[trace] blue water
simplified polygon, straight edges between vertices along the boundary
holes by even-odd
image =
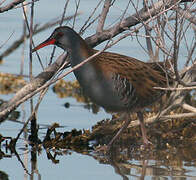
[[[70,180],[81,179],[106,180],[110,179],[114,180],[123,179],[119,174],[117,174],[112,166],[100,163],[92,157],[74,152],[68,155],[58,156],[59,163],[55,164],[48,160],[44,149],[42,151],[37,158],[37,165],[38,175],[34,175],[34,179],[39,179],[39,175],[43,179],[51,180],[54,179],[66,179]],[[60,99],[52,91],[52,87],[50,87],[40,106],[37,116],[38,123],[44,126],[50,125],[55,122],[61,124],[59,125],[64,126],[63,131],[70,130],[74,128],[79,129],[90,129],[96,122],[106,118],[111,118],[110,114],[106,113],[103,109],[96,115],[80,106],[81,104],[72,98]],[[0,54],[11,45],[16,39],[20,38],[23,24],[22,15],[22,8],[17,8],[4,13],[0,14],[0,32],[1,36],[0,41],[0,46],[5,43],[3,47],[0,50]],[[61,15],[63,11],[65,1],[63,0],[54,1],[44,0],[35,2],[35,9],[34,24],[42,24]],[[137,42],[135,37],[128,37],[109,49],[111,51],[134,57],[145,61],[149,59],[148,55],[144,51]],[[12,158],[4,158],[0,160],[0,170],[3,171],[9,175],[9,179],[30,179],[15,156],[10,157]],[[20,63],[23,44],[21,47],[8,56],[4,58],[4,63],[0,67],[0,72],[6,72],[16,74],[20,72]],[[76,18],[75,30],[79,31],[83,24],[87,19],[90,12],[92,12],[93,8],[98,1],[86,0],[81,2],[80,8],[79,10],[82,14]],[[5,136],[15,137],[23,126],[21,124],[8,121],[0,125],[0,132]],[[119,1],[110,12],[110,15],[106,23],[106,27],[110,27],[118,18],[123,11],[127,4],[127,1]],[[17,145],[20,153],[25,155],[20,156],[23,161],[27,160],[27,168],[31,173],[31,159],[30,152],[27,153],[19,148],[25,148],[25,142],[23,138],[18,145]],[[46,47],[39,51],[43,64],[47,65],[52,51],[52,47]],[[38,44],[44,40],[50,35],[54,28],[51,28],[33,37],[35,44]],[[33,58],[33,76],[39,74],[42,70],[38,62],[36,55],[34,53]],[[29,102],[28,101],[24,103],[25,116],[22,110],[22,106],[18,108],[22,115],[19,120],[22,120],[22,116],[24,115],[26,121],[30,114]],[[29,41],[27,40],[25,48],[25,65],[24,74],[28,74],[29,49],[28,45]],[[196,178],[196,170],[195,166],[183,166],[183,168],[191,171],[185,175],[195,176],[187,179],[192,179]],[[75,10],[75,1],[70,1],[66,15],[72,15]],[[130,179],[137,179],[142,175],[137,170],[133,168],[131,173],[134,176],[128,175],[126,176]],[[82,37],[87,37],[94,33],[96,24],[90,27]],[[74,105],[72,108],[66,109],[62,106],[66,101]],[[4,100],[9,100],[14,94],[10,94],[8,95],[0,95]],[[130,164],[137,164],[141,166],[142,162],[134,160],[130,160]],[[134,12],[134,9],[130,7],[127,12],[126,17]],[[148,166],[154,165],[159,162],[150,159]],[[185,58],[188,55],[184,52],[180,52],[181,59]],[[162,179],[173,179],[172,175],[168,173],[167,177],[162,177]],[[145,179],[152,179],[153,174],[146,174]],[[62,50],[57,49],[56,53],[56,57],[62,53]],[[141,43],[145,46],[145,38],[140,38]],[[70,75],[64,79],[75,79],[73,75]],[[100,13],[102,5],[97,10],[96,14],[94,17]],[[72,25],[73,21],[63,23],[66,25]],[[101,49],[104,45],[104,43],[97,47],[97,49]],[[13,34],[9,40],[7,39],[13,32]],[[38,96],[36,94],[35,103]],[[47,130],[43,130],[40,132],[44,132]],[[31,150],[27,147],[27,151]]]

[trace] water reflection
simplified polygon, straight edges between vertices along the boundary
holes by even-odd
[[[183,157],[180,153],[176,155],[177,160],[174,160],[173,163],[171,162],[168,163],[167,155],[166,157],[160,157],[157,159],[151,158],[153,157],[148,156],[148,153],[144,152],[145,153],[139,153],[138,155],[134,156],[128,147],[126,151],[120,152],[120,147],[119,149],[115,149],[110,155],[109,157],[96,157],[96,158],[100,163],[104,163],[109,164],[114,168],[115,172],[121,176],[123,180],[127,180],[131,177],[137,177],[137,178],[142,180],[146,177],[150,177],[153,179],[169,179],[169,178],[182,180],[192,178],[190,177],[195,178],[195,177],[187,175],[188,172],[190,172],[183,164],[184,159],[180,159]],[[195,158],[195,152],[194,154],[193,152],[189,154],[192,155],[192,160],[196,159]],[[157,154],[159,150],[156,150],[158,151],[153,153]]]
[[[135,178],[142,180],[148,178],[156,180],[163,179],[170,179],[187,180],[196,178],[196,176],[188,175],[192,173],[188,166],[195,166],[195,161],[196,157],[195,152],[192,148],[187,149],[183,148],[175,153],[165,150],[165,151],[157,149],[152,152],[147,151],[143,151],[135,152],[132,148],[124,146],[117,146],[108,154],[103,154],[93,151],[86,151],[88,150],[77,152],[79,154],[93,158],[97,162],[102,165],[110,165],[114,169],[114,173],[121,177],[122,180],[126,180],[130,179]],[[1,156],[1,159],[10,159],[16,157],[21,167],[24,171],[24,179],[49,179],[49,177],[43,177],[41,168],[39,170],[39,163],[38,158],[41,156],[47,156],[48,161],[45,162],[46,164],[51,163],[60,165],[62,157],[70,156],[74,156],[74,151],[69,149],[51,148],[44,148],[41,144],[33,146],[29,144],[26,148],[20,149],[13,146],[14,139],[8,137],[1,139],[1,148],[0,152]],[[1,171],[0,174],[1,179],[8,179],[8,175],[4,172]],[[27,161],[28,157],[31,161],[31,166],[30,169]]]
[[[124,180],[135,178],[138,179],[170,179],[187,180],[196,178],[195,168],[196,164],[196,147],[194,142],[188,146],[184,144],[175,147],[176,143],[172,146],[158,146],[152,149],[146,150],[141,149],[133,145],[129,145],[122,143],[118,143],[114,148],[109,155],[102,154],[94,151],[93,149],[84,138],[84,131],[88,134],[88,130],[74,130],[70,132],[62,131],[57,133],[56,128],[60,126],[54,123],[52,127],[45,126],[46,133],[39,134],[42,129],[39,124],[39,129],[35,128],[35,136],[42,136],[40,141],[38,137],[35,137],[36,144],[32,144],[32,130],[30,135],[28,128],[22,130],[23,138],[16,141],[17,138],[0,136],[0,160],[5,162],[11,160],[12,164],[17,164],[18,168],[23,171],[24,175],[19,177],[26,179],[50,179],[49,175],[45,175],[40,167],[40,163],[49,164],[54,164],[54,166],[62,166],[63,157],[75,156],[76,153],[94,160],[94,171],[97,171],[95,164],[98,162],[104,169],[106,165],[111,167],[113,176],[117,176]],[[183,132],[188,137],[192,137],[190,143],[194,138],[194,131],[195,125],[194,121],[188,120],[188,126],[179,126],[183,128]],[[0,171],[0,178],[9,179],[10,173],[8,167],[6,171]],[[129,133],[133,140],[133,136],[136,137],[136,134],[133,129]],[[11,119],[16,120],[20,114],[16,113],[18,116],[14,115]],[[175,133],[180,132],[180,128],[175,128]],[[188,143],[188,139],[185,135],[184,142]],[[74,141],[76,147],[69,144]],[[39,160],[46,156],[48,160]],[[77,164],[79,160],[74,160],[73,163]],[[164,125],[163,129],[170,127],[165,125]],[[164,135],[159,129],[159,134]],[[109,137],[104,130],[105,136]],[[23,145],[22,149],[20,146],[21,142]],[[177,134],[177,138],[182,136]],[[171,143],[171,139],[169,135],[169,139]],[[152,137],[157,137],[156,134]],[[17,171],[12,172],[17,174]],[[64,171],[59,172],[63,174]],[[93,105],[88,107],[92,108]],[[101,122],[98,123],[102,126]],[[107,123],[103,126],[106,127]],[[151,132],[154,133],[155,129]],[[63,141],[66,140],[67,144]],[[89,160],[86,161],[87,165]],[[130,139],[126,139],[130,142]],[[83,145],[79,144],[82,142]],[[74,108],[73,105],[70,106]]]
[[[146,174],[146,169],[148,164],[148,160],[143,160],[140,165],[134,164],[125,164],[127,163],[123,164],[122,162],[122,164],[116,161],[114,160],[116,159],[111,158],[109,162],[110,162],[111,166],[113,166],[115,170],[115,173],[119,174],[122,178],[124,180],[128,180],[129,178],[129,176],[136,177],[141,180],[143,180],[145,178]],[[133,170],[133,174],[132,172]],[[135,175],[134,173],[135,171]]]

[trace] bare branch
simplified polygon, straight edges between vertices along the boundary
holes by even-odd
[[[188,9],[184,10],[180,7],[179,7],[176,9],[181,16],[182,17],[186,18],[186,19],[195,25],[196,25],[196,17],[192,15],[190,11]]]
[[[196,113],[196,108],[185,103],[181,105],[183,106],[182,107],[186,110]]]
[[[105,1],[101,14],[101,16],[100,16],[97,28],[96,33],[99,33],[103,31],[104,26],[107,14],[108,14],[111,3],[111,0],[105,0]]]
[[[154,18],[150,18],[151,16],[154,17],[163,13],[171,9],[176,5],[175,1],[169,0],[161,0],[155,3],[154,3],[153,7],[148,7],[149,10],[147,11],[146,12],[144,8],[139,11],[136,13],[124,19],[123,20],[119,27],[119,23],[116,24],[110,28],[98,34],[93,35],[87,38],[86,39],[87,43],[92,45],[90,46],[93,47],[94,47],[104,41],[116,36],[117,35],[122,32],[133,26],[137,25],[138,24],[142,22],[140,21],[145,21],[149,19],[149,17],[151,21]],[[164,11],[160,11],[164,8],[162,7],[166,7]]]
[[[26,0],[14,0],[14,1],[7,5],[3,7],[0,7],[0,13],[2,13],[9,10],[13,8],[17,5],[24,2]]]
[[[4,120],[7,115],[12,111],[19,105],[25,101],[30,98],[38,92],[41,91],[39,90],[37,90],[57,73],[62,64],[63,65],[65,60],[67,56],[66,54],[62,54],[54,63],[49,66],[42,72],[33,79],[32,80],[29,84],[26,85],[17,92],[13,98],[9,100],[9,102],[2,105],[0,115],[0,122]],[[46,86],[41,89],[41,90],[48,87]]]
[[[196,113],[194,112],[192,113],[183,113],[179,114],[167,115],[159,117],[159,122],[162,121],[167,121],[171,119],[187,118],[189,118],[196,117]],[[146,119],[145,122],[147,124],[151,124],[157,122],[157,120],[156,122],[157,116],[153,116],[153,117]],[[139,120],[134,120],[136,121],[132,121],[128,127],[128,128],[133,127],[141,125],[140,124]]]

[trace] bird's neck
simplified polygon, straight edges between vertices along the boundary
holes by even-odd
[[[71,59],[71,63],[72,67],[80,63],[84,60],[91,56],[93,53],[93,49],[88,46],[86,42],[82,39],[79,39],[77,42],[76,40],[73,46],[70,51]]]

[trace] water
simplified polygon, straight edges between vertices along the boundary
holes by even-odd
[[[67,179],[71,180],[80,179],[91,179],[95,180],[102,179],[104,180],[109,179],[117,180],[122,179],[142,179],[145,175],[145,179],[196,179],[195,156],[184,153],[174,157],[173,164],[170,157],[160,157],[156,159],[151,158],[148,154],[137,158],[132,158],[130,153],[123,153],[123,161],[117,158],[112,161],[104,158],[97,159],[97,155],[92,153],[88,154],[84,152],[76,152],[68,150],[50,150],[47,152],[42,146],[40,151],[31,151],[31,147],[27,145],[26,138],[22,136],[17,145],[16,153],[11,154],[11,152],[5,148],[5,141],[2,143],[1,152],[3,158],[0,161],[0,171],[7,174],[10,179],[52,179]],[[111,115],[107,113],[102,109],[97,115],[88,110],[81,107],[82,103],[78,103],[75,99],[71,98],[62,99],[57,97],[50,87],[48,92],[41,104],[37,116],[40,127],[47,127],[55,122],[63,126],[57,130],[64,132],[73,128],[80,129],[90,129],[97,122],[105,118],[111,118]],[[1,27],[0,32],[1,34],[0,45],[6,42],[0,50],[0,54],[6,49],[17,39],[21,36],[22,23],[22,10],[19,8],[0,14],[1,19],[0,24]],[[41,24],[62,15],[65,0],[58,0],[58,3],[46,0],[35,2],[35,23]],[[112,47],[110,51],[116,52],[134,57],[140,59],[148,59],[148,57],[140,46],[136,43],[136,39],[126,38],[118,44]],[[20,63],[22,46],[4,59],[4,63],[0,67],[0,72],[20,73]],[[79,11],[82,13],[76,20],[75,28],[77,32],[85,21],[97,1],[86,0],[88,1],[82,1]],[[0,124],[0,131],[3,136],[10,136],[14,138],[23,126],[22,124],[9,121]],[[111,11],[107,22],[107,26],[113,24],[122,12],[127,3],[125,0],[117,3]],[[17,110],[21,112],[20,121],[24,118],[25,122],[30,114],[29,101],[24,103],[24,109],[21,105]],[[51,28],[35,36],[34,39],[35,44],[38,44],[47,38],[54,28]],[[43,60],[44,66],[48,63],[52,47],[46,47],[39,52]],[[36,56],[33,54],[33,76],[42,71]],[[25,65],[24,74],[28,74],[28,55],[29,51],[27,40],[25,48]],[[75,1],[71,1],[66,15],[72,15],[75,9]],[[95,24],[89,28],[84,35],[85,38],[94,33]],[[52,155],[57,154],[56,159],[58,161],[53,161],[47,157],[50,152]],[[0,95],[4,100],[9,100],[14,94]],[[73,104],[70,109],[65,109],[62,105],[66,102]],[[47,129],[41,129],[38,136],[42,139]],[[132,14],[134,8],[130,8],[126,15]],[[74,75],[70,75],[64,79],[74,79]],[[62,51],[57,48],[56,58]],[[96,48],[100,50],[103,46],[104,42]],[[140,38],[141,43],[145,43],[145,39]],[[96,13],[97,16],[101,10],[101,6]],[[28,171],[23,169],[22,162]],[[68,25],[72,25],[73,21],[69,21]],[[181,58],[187,56],[184,53]],[[17,157],[18,153],[21,162]],[[8,41],[8,37],[13,34]],[[0,172],[0,179],[2,177]]]

